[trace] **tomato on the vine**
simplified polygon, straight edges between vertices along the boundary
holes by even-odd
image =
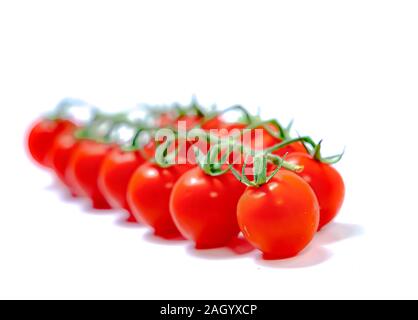
[[[181,122],[184,122],[186,126],[186,129],[190,130],[197,126],[202,121],[203,117],[199,115],[182,115],[184,116],[180,116],[175,122],[176,126],[177,125]]]
[[[291,153],[286,159],[288,162],[303,166],[304,170],[298,174],[313,188],[318,199],[320,208],[320,217],[319,230],[333,220],[338,213],[343,203],[345,194],[345,187],[344,182],[341,176],[335,168],[328,164],[322,163],[307,153]]]
[[[89,197],[92,201],[93,208],[98,209],[110,209],[111,207],[107,201],[99,188],[98,181],[101,166],[104,160],[113,147],[112,145],[101,143],[91,140],[82,140],[74,152],[70,160],[67,171],[66,176],[73,185],[85,195]]]
[[[138,168],[134,173],[128,186],[127,196],[128,202],[133,213],[137,220],[145,223],[153,228],[157,236],[168,238],[179,236],[179,232],[172,219],[169,208],[169,200],[174,185],[183,173],[192,168],[188,165],[176,165],[165,168],[159,167],[158,165],[150,163],[145,163]]]
[[[198,167],[187,172],[179,179],[174,187],[170,200],[170,210],[173,218],[178,228],[185,238],[194,241],[197,249],[204,249],[220,247],[224,246],[237,237],[239,230],[236,214],[236,207],[238,201],[245,189],[245,186],[237,180],[230,172],[219,176],[210,176],[205,173]]]
[[[56,137],[67,130],[75,127],[74,123],[68,120],[62,119],[53,120],[49,119],[41,119],[33,125],[28,134],[27,139],[27,143],[29,152],[33,159],[39,164],[45,167],[52,168],[52,163],[50,158],[49,153]]]
[[[99,175],[99,187],[103,195],[113,208],[125,209],[129,213],[128,222],[137,222],[127,201],[127,193],[129,181],[138,167],[145,162],[145,160],[139,151],[124,151],[120,148],[114,148],[105,158],[101,167]]]
[[[312,240],[317,230],[319,221],[319,206],[318,201],[311,187],[299,176],[289,171],[281,170],[269,182],[258,187],[250,187],[245,191],[238,204],[237,209],[238,220],[241,230],[248,241],[264,253],[264,259],[281,259],[293,257],[305,248]]]
[[[71,129],[73,130],[68,130],[57,137],[54,142],[50,152],[51,162],[52,160],[52,166],[59,179],[66,185],[73,196],[80,196],[81,194],[76,187],[67,176],[67,171],[70,160],[73,154],[77,148],[80,142],[75,136],[75,129]]]

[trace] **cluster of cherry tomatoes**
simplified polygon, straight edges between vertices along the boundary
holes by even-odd
[[[197,249],[206,249],[226,246],[241,234],[268,259],[282,259],[295,256],[311,242],[316,232],[333,220],[342,206],[345,190],[343,180],[332,164],[341,159],[341,155],[325,158],[320,154],[321,143],[315,143],[308,137],[290,138],[289,128],[284,128],[275,120],[263,121],[240,107],[231,108],[241,110],[244,116],[233,122],[225,121],[225,112],[216,111],[206,112],[195,103],[188,107],[148,108],[145,119],[129,119],[129,113],[108,116],[92,108],[92,118],[84,122],[76,121],[71,114],[69,103],[64,103],[50,116],[41,118],[31,128],[27,136],[27,144],[30,155],[38,164],[53,171],[74,197],[88,197],[91,201],[93,208],[103,210],[111,208],[125,210],[129,215],[128,222],[146,224],[154,230],[156,235],[168,239],[181,237],[194,242]],[[199,128],[205,132],[215,129],[235,129],[256,128],[262,130],[262,150],[254,151],[251,147],[255,141],[246,146],[238,145],[238,149],[246,156],[244,164],[228,164],[228,156],[219,157],[220,144],[210,149],[196,152],[196,158],[202,157],[209,161],[180,164],[167,164],[157,159],[156,150],[161,145],[152,139],[157,129],[164,128],[175,128],[180,121],[185,122],[188,129]],[[128,139],[122,140],[115,132],[125,125],[134,130]],[[169,148],[163,154],[167,156],[174,151]],[[221,144],[226,141],[222,136],[217,136]],[[189,141],[186,148],[193,148],[193,144]],[[140,138],[145,132],[148,139]]]

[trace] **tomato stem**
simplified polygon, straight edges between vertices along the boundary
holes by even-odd
[[[321,156],[322,139],[315,147],[312,153],[312,157],[313,156],[315,160],[319,161],[319,162],[327,164],[332,165],[340,161],[345,153],[345,147],[342,153],[333,156],[325,157]]]
[[[234,111],[240,111],[245,119],[245,123],[249,125],[251,125],[254,121],[254,119],[247,109],[240,105],[235,105],[233,106],[225,109],[221,111],[215,112],[211,115],[206,116],[199,125],[202,126],[212,120],[229,112]]]

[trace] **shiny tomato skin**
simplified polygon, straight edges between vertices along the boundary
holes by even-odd
[[[137,222],[127,201],[127,193],[129,181],[138,167],[145,162],[145,160],[138,151],[122,151],[119,147],[115,147],[105,158],[101,167],[99,175],[99,188],[105,198],[113,208],[125,209],[129,213],[128,222]]]
[[[66,185],[73,196],[80,196],[81,194],[77,191],[77,187],[67,178],[67,170],[72,156],[79,144],[79,141],[74,135],[75,130],[71,129],[63,133],[58,136],[55,140],[51,149],[50,154],[51,159],[53,168],[57,176],[64,185]]]
[[[300,177],[290,171],[280,170],[270,182],[259,187],[249,187],[245,192],[238,203],[237,212],[239,225],[246,239],[263,253],[265,259],[283,259],[295,256],[311,242],[317,230],[319,221],[319,208],[318,201],[311,187]]]
[[[205,130],[219,129],[224,128],[227,124],[221,119],[223,118],[218,116],[204,122],[201,127]]]
[[[67,172],[67,177],[76,187],[78,191],[82,192],[82,194],[90,198],[94,209],[111,209],[110,205],[105,198],[99,188],[98,181],[101,166],[108,153],[112,150],[113,146],[88,140],[83,140],[78,146],[71,157]]]
[[[177,165],[166,168],[162,168],[154,164],[147,162],[139,167],[134,173],[128,185],[127,197],[128,203],[133,213],[137,220],[143,222],[153,228],[156,235],[165,238],[172,238],[180,235],[180,234],[171,217],[169,207],[169,200],[174,185],[183,173],[190,169],[190,165]]]
[[[294,153],[289,155],[286,159],[289,162],[303,166],[304,170],[299,174],[313,189],[318,199],[320,207],[320,217],[319,230],[329,223],[335,218],[342,206],[345,195],[345,187],[343,179],[336,169],[330,165],[322,163],[314,159],[311,155],[304,153]]]
[[[27,144],[29,152],[33,159],[39,164],[44,167],[51,168],[52,166],[51,160],[49,156],[48,156],[55,139],[58,135],[67,130],[75,127],[74,123],[68,120],[61,119],[55,120],[46,119],[42,119],[33,124],[27,136]]]
[[[197,249],[204,249],[215,248],[225,246],[233,240],[239,233],[239,228],[236,215],[236,207],[238,201],[245,189],[245,186],[235,179],[231,173],[215,177],[207,175],[199,168],[195,168],[184,174],[178,181],[174,187],[170,200],[170,210],[173,218],[178,228],[185,238],[194,242]]]

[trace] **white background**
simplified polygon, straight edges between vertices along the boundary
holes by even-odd
[[[1,132],[0,187],[0,298],[286,298],[418,298],[418,271],[417,149],[415,145],[418,99],[418,1],[242,1],[34,1],[15,1],[0,2],[0,128]],[[347,195],[344,207],[335,223],[320,233],[309,249],[295,259],[275,262],[263,262],[257,252],[236,256],[226,249],[197,253],[186,243],[168,243],[154,238],[146,228],[124,226],[121,213],[100,214],[88,209],[85,202],[68,200],[63,190],[59,190],[50,174],[36,167],[27,159],[24,148],[24,134],[31,121],[50,109],[64,96],[79,97],[108,110],[127,109],[139,102],[157,103],[188,102],[194,93],[205,106],[216,103],[222,108],[239,102],[255,111],[259,106],[266,117],[276,116],[284,122],[294,118],[297,131],[324,139],[328,153],[335,153],[347,146],[346,156],[338,166],[346,181]]]

